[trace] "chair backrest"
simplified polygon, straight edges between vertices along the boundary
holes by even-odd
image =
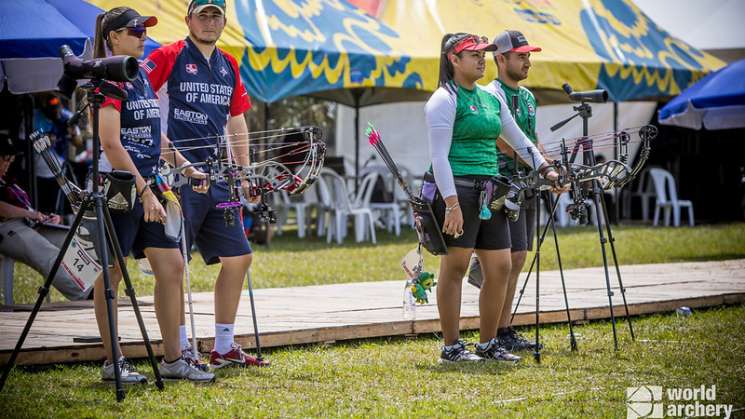
[[[326,179],[323,175],[319,175],[315,182],[315,188],[319,201],[323,207],[330,208],[334,208],[334,203],[332,195]]]
[[[399,170],[404,180],[408,186],[412,193],[416,194],[414,184],[414,178],[411,170],[404,166],[399,165]],[[408,200],[409,196],[405,193],[398,183],[399,182],[394,182],[393,189],[394,187],[394,199],[398,201],[401,200]]]
[[[648,171],[653,181],[658,203],[677,202],[678,199],[675,181],[671,173],[663,169],[653,168]]]
[[[312,187],[307,189],[297,197],[296,202],[302,202],[308,204],[314,204],[320,202],[320,198],[316,187]]]
[[[330,198],[331,207],[339,209],[347,210],[351,209],[351,203],[349,197],[349,195],[344,178],[331,169],[323,168],[320,174],[320,180],[325,180],[325,182]]]
[[[369,207],[376,181],[380,175],[377,171],[371,171],[365,176],[360,184],[356,195],[353,203],[352,204],[353,206],[358,208],[365,207]]]
[[[650,191],[648,183],[652,181],[649,176],[649,167],[640,173],[638,178],[635,193],[639,194]]]

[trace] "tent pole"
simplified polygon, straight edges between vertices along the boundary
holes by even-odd
[[[362,89],[352,89],[352,93],[354,98],[355,118],[354,117],[355,143],[355,183],[354,181],[355,189],[355,194],[357,193],[359,184],[359,159],[360,155],[359,132],[359,118],[360,98],[362,94]]]
[[[619,146],[616,134],[617,134],[618,130],[618,110],[619,106],[618,101],[613,100],[613,122],[614,140],[613,159],[617,160],[619,156]],[[616,223],[620,223],[620,211],[619,192],[619,188],[614,188],[614,207],[615,217]]]
[[[265,102],[264,103],[264,114],[263,129],[264,131],[268,131],[270,112],[269,103]]]
[[[28,173],[28,185],[30,193],[32,207],[38,211],[38,193],[36,179],[34,159],[34,151],[32,142],[30,138],[33,131],[34,98],[31,94],[25,96],[27,100],[24,107],[25,114],[24,121],[24,126],[25,138],[27,146],[26,155],[26,161]]]

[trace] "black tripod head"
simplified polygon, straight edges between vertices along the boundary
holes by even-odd
[[[578,116],[583,119],[583,135],[587,137],[587,122],[592,115],[592,107],[587,103],[603,103],[607,102],[608,96],[606,89],[600,89],[578,92],[574,92],[572,88],[568,83],[564,83],[562,87],[567,94],[570,100],[574,102],[580,102],[580,105],[572,107],[576,113],[549,128],[553,133]]]

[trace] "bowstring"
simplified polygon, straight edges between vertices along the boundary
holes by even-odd
[[[292,134],[309,132],[313,129],[310,127],[300,127],[296,128],[284,128],[260,131],[251,131],[228,134],[220,134],[207,136],[182,139],[170,139],[174,144],[191,141],[218,139],[247,135],[251,138],[256,139],[266,139],[283,137],[288,134]],[[269,133],[276,133],[272,135],[254,136],[257,134],[266,134]]]

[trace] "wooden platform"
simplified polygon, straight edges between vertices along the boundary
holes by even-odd
[[[373,337],[439,332],[439,323],[433,295],[430,304],[417,307],[415,320],[403,320],[401,307],[403,280],[256,290],[255,294],[262,345],[268,347]],[[727,261],[623,266],[621,270],[631,315],[671,311],[680,306],[705,307],[745,302],[745,259]],[[104,355],[101,344],[73,343],[75,337],[96,337],[98,333],[92,307],[79,306],[40,312],[24,345],[24,350],[19,357],[18,364],[35,364],[100,360]],[[608,318],[610,313],[602,268],[573,269],[565,272],[572,319],[578,321]],[[541,273],[540,319],[545,323],[565,322],[566,318],[558,271]],[[214,335],[212,293],[199,293],[194,295],[199,348],[202,353],[211,349]],[[28,317],[29,312],[0,312],[0,364],[6,363]],[[120,334],[125,355],[133,358],[144,357],[145,351],[131,307],[120,307]],[[478,291],[464,281],[461,327],[465,329],[478,329]],[[246,347],[253,347],[254,343],[248,296],[243,295],[236,327],[237,340]],[[141,309],[157,354],[161,354],[160,338],[151,297],[138,297],[144,303]],[[532,277],[515,321],[519,325],[534,323],[535,284]],[[614,289],[614,309],[617,316],[624,312],[615,276],[611,271],[611,278]]]

